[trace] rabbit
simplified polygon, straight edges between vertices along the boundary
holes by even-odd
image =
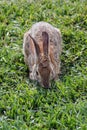
[[[60,72],[60,57],[62,50],[62,38],[60,30],[50,24],[46,22],[41,21],[34,24],[32,26],[29,30],[29,31],[24,34],[23,50],[24,58],[25,63],[28,65],[29,71],[29,77],[30,79],[38,81],[43,87],[48,88],[49,88],[50,84],[50,80],[55,80],[57,79]]]

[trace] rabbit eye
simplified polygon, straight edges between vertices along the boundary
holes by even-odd
[[[39,74],[36,70],[36,74],[39,75]]]

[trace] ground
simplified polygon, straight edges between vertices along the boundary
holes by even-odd
[[[87,130],[87,0],[55,0],[54,1],[50,0],[34,0],[28,1],[30,0],[1,0],[0,3],[0,130]],[[61,73],[58,80],[55,82],[52,81],[51,85],[51,89],[46,90],[39,85],[35,82],[30,81],[28,77],[27,67],[24,62],[24,59],[22,51],[23,37],[24,33],[30,29],[31,25],[39,21],[43,21],[48,22],[58,28],[59,28],[62,34],[63,44],[63,49],[61,57]]]

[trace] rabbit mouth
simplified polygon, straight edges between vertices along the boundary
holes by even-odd
[[[42,82],[43,87],[45,88],[49,88],[49,82],[45,80],[45,81]]]

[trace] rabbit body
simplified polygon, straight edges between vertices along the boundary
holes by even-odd
[[[45,59],[49,61],[48,66],[49,66],[48,70],[49,69],[49,74],[50,72],[49,76],[44,71],[45,78],[46,76],[50,77],[49,78],[47,82],[51,81],[49,80],[51,79],[55,79],[57,78],[59,73],[60,73],[60,55],[62,50],[62,46],[61,44],[62,40],[60,30],[54,27],[48,23],[44,22],[39,22],[35,24],[30,28],[30,30],[24,34],[24,41],[23,46],[24,60],[27,65],[28,65],[30,73],[29,74],[30,79],[34,80],[38,80],[38,81],[43,84],[42,85],[44,84],[43,78],[44,77],[39,74],[41,73],[38,73],[38,68],[39,70],[38,66],[41,61],[41,59],[43,63],[44,61],[44,66],[46,65],[45,60],[42,60],[44,56],[45,58]],[[37,50],[35,46],[36,44],[36,47],[38,43],[39,53]],[[37,43],[35,44],[34,45],[34,40]],[[43,69],[46,71],[47,71],[47,70]],[[47,48],[46,46],[47,44]],[[44,32],[46,33],[43,33]],[[47,56],[47,59],[46,58]],[[44,79],[45,80],[47,79]]]

